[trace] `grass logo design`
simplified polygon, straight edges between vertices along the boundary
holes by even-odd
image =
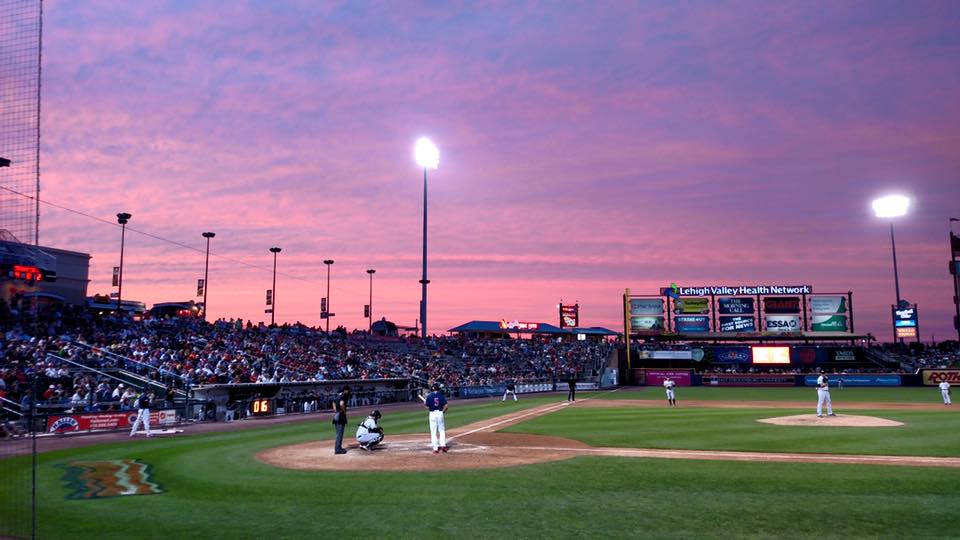
[[[77,461],[64,465],[65,471],[64,479],[70,492],[66,499],[86,499],[136,495],[146,495],[163,493],[162,487],[151,479],[150,465],[132,459],[91,461]]]

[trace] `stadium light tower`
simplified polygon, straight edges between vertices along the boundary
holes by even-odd
[[[273,253],[273,280],[271,292],[271,325],[275,324],[276,300],[276,276],[277,258],[277,254],[283,250],[279,247],[272,247],[268,250]]]
[[[204,304],[203,315],[203,320],[206,321],[207,319],[208,306],[207,301],[207,296],[209,285],[208,276],[210,245],[210,240],[215,237],[215,232],[203,232],[202,235],[206,240],[206,253],[205,262],[204,285],[204,291],[203,300]]]
[[[329,334],[330,319],[331,311],[330,284],[330,277],[331,267],[335,261],[331,259],[328,259],[323,261],[327,268],[327,300],[326,323],[326,333]]]
[[[422,286],[422,295],[420,307],[421,336],[424,340],[427,336],[427,285],[429,281],[427,277],[427,169],[438,169],[439,159],[439,150],[428,138],[422,137],[415,142],[415,155],[417,163],[423,168],[424,176],[423,203],[423,225],[422,278],[420,282]]]
[[[901,301],[895,243],[894,223],[892,219],[905,216],[909,210],[910,200],[908,197],[901,195],[889,195],[873,200],[872,205],[876,217],[890,219],[890,228],[892,255],[894,271],[896,302],[895,304],[899,309]],[[894,342],[897,342],[896,331],[894,328]]]
[[[11,164],[11,160],[4,158],[0,157],[0,167],[9,167]]]
[[[368,333],[372,333],[372,316],[373,312],[372,307],[372,288],[373,276],[376,271],[375,269],[369,269],[365,271],[369,274],[369,292],[368,315]]]
[[[120,263],[119,269],[118,284],[117,311],[117,315],[122,315],[121,309],[122,293],[123,265],[125,238],[125,227],[132,216],[130,213],[121,212],[117,214],[118,223],[122,226],[121,240]]]

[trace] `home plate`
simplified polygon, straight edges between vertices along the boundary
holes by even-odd
[[[762,423],[791,426],[860,427],[893,427],[905,425],[901,422],[877,417],[853,415],[840,415],[819,417],[813,414],[797,415],[760,419],[756,420]]]

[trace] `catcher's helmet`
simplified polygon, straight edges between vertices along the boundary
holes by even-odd
[[[381,417],[382,416],[380,411],[378,410],[373,410],[371,414],[371,416],[375,418],[376,419],[380,419]]]

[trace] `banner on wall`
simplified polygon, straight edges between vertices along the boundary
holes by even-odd
[[[796,384],[794,375],[777,374],[759,374],[704,374],[702,380],[703,386],[793,386]]]
[[[949,383],[953,386],[960,386],[960,369],[923,369],[922,374],[923,384],[927,386],[938,386],[940,383],[945,381]]]
[[[891,374],[828,374],[828,381],[830,386],[836,388],[842,378],[843,386],[900,386],[901,382],[901,375]],[[819,375],[805,375],[804,380],[804,386],[816,386]]]
[[[136,420],[138,410],[96,413],[87,413],[64,415],[53,415],[48,417],[47,424],[47,431],[51,433],[65,433],[77,431],[129,429]],[[176,423],[176,411],[172,409],[165,410],[151,411],[150,416],[151,427],[172,425]]]
[[[731,347],[729,348],[720,348],[714,349],[714,363],[751,363],[752,359],[751,349],[748,347]]]
[[[718,301],[719,313],[726,315],[735,315],[750,314],[754,313],[754,298],[720,298]]]
[[[674,312],[682,314],[707,314],[710,310],[710,299],[705,297],[682,297],[674,301]]]
[[[709,332],[710,328],[710,320],[709,316],[701,315],[679,315],[674,318],[674,328],[677,333],[690,333]]]
[[[778,333],[799,332],[801,331],[800,316],[791,315],[768,315],[765,319],[765,331]]]
[[[641,316],[662,316],[664,312],[663,298],[635,298],[629,300],[630,308],[630,314],[632,317]]]
[[[811,313],[832,314],[842,314],[847,312],[847,300],[846,296],[837,295],[833,296],[814,296],[810,298]]]
[[[756,325],[753,316],[719,316],[719,328],[720,332],[756,332]]]
[[[811,330],[815,332],[832,331],[838,331],[842,332],[847,330],[847,319],[845,315],[812,315],[811,324]]]
[[[648,369],[639,370],[645,375],[645,384],[655,386],[660,386],[666,378],[670,378],[675,382],[677,386],[691,386],[692,382],[691,370]]]

